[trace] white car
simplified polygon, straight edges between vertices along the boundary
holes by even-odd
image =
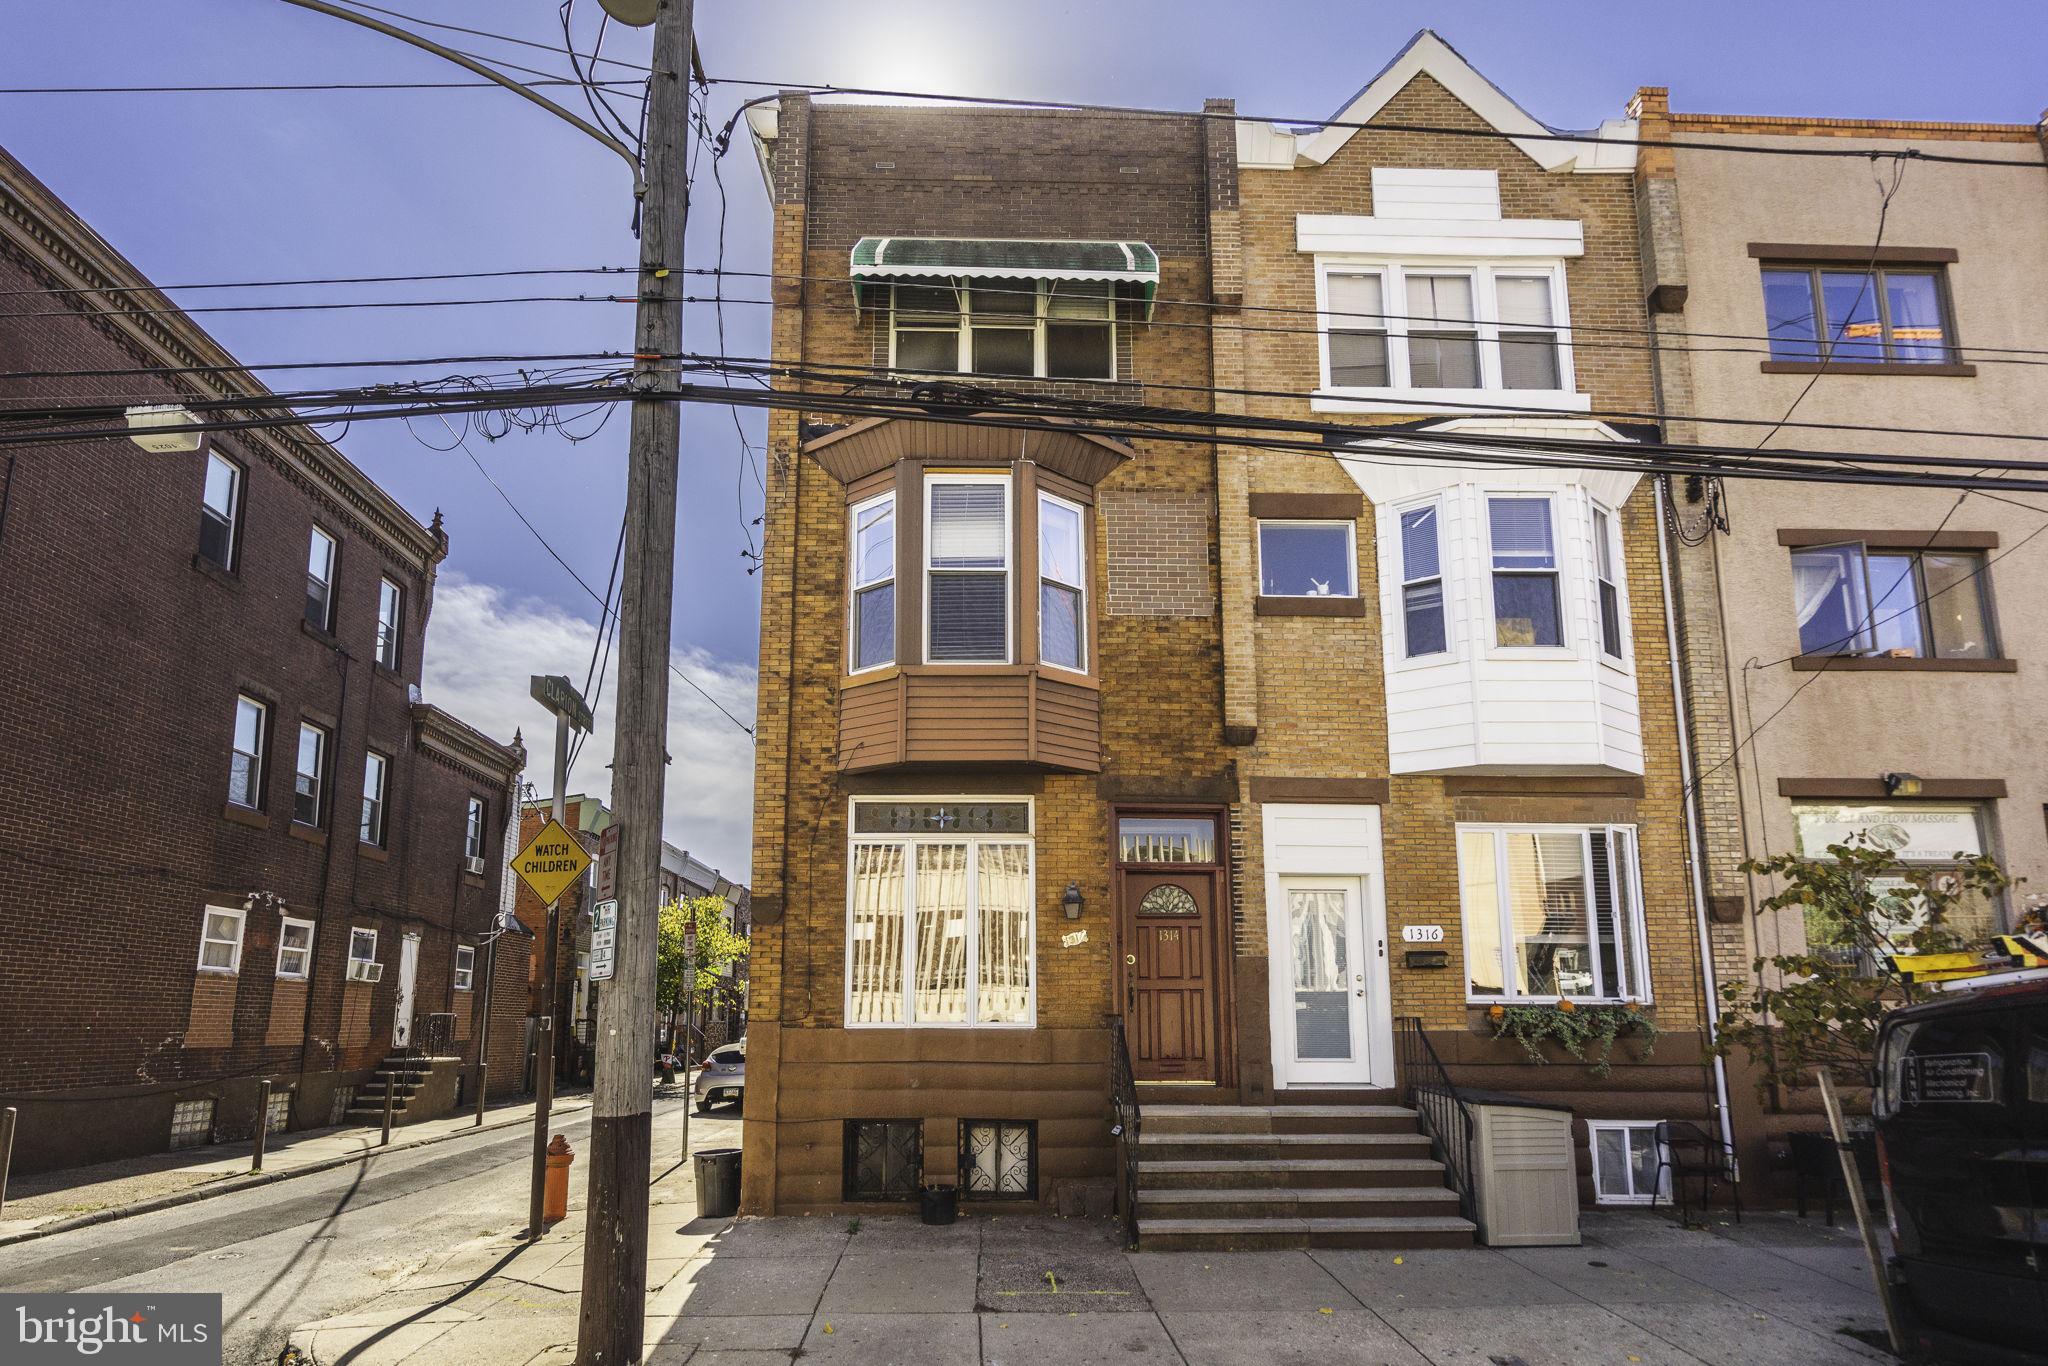
[[[745,1067],[745,1039],[714,1049],[700,1066],[694,1087],[696,1109],[700,1113],[707,1112],[713,1104],[727,1099],[738,1105],[743,1103]]]

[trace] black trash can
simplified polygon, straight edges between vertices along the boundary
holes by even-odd
[[[699,1218],[726,1218],[738,1213],[741,1172],[741,1149],[726,1147],[701,1150],[694,1155]]]
[[[958,1187],[950,1184],[924,1185],[920,1193],[920,1219],[923,1224],[937,1226],[951,1225],[956,1221],[958,1210]]]

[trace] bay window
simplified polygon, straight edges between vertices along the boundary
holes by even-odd
[[[1487,498],[1496,644],[1503,647],[1558,647],[1564,644],[1558,580],[1558,564],[1550,499],[1542,496],[1495,496]]]
[[[1006,662],[1010,655],[1010,479],[1008,475],[935,475],[927,481],[926,535],[927,661],[933,663]]]
[[[1039,496],[1038,520],[1039,544],[1040,659],[1045,663],[1076,671],[1085,668],[1086,632],[1083,514],[1080,506],[1049,494]]]
[[[846,1018],[847,1025],[1031,1026],[1035,1019],[1035,925],[1030,804],[1023,801],[893,801],[855,802],[848,865],[849,897]]]
[[[1634,827],[1624,826],[1458,826],[1458,850],[1468,1000],[1648,1000],[1649,994]]]
[[[1620,595],[1615,568],[1621,554],[1613,517],[1607,510],[1596,505],[1592,509],[1595,572],[1602,652],[1618,660],[1623,657],[1623,633]]]
[[[1447,643],[1438,505],[1433,504],[1400,512],[1401,584],[1405,655],[1411,657],[1445,652]]]
[[[895,502],[890,494],[855,505],[852,510],[851,629],[851,670],[857,672],[895,662],[896,592]]]

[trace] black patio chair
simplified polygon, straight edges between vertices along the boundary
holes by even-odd
[[[1655,1127],[1660,1163],[1650,1205],[1654,1208],[1663,1189],[1665,1172],[1670,1172],[1672,1193],[1683,1222],[1692,1208],[1686,1197],[1686,1180],[1691,1179],[1698,1183],[1702,1216],[1712,1207],[1714,1191],[1723,1186],[1727,1187],[1737,1224],[1743,1216],[1733,1148],[1694,1123],[1664,1120]]]

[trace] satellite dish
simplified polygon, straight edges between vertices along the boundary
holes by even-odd
[[[654,23],[661,0],[600,0],[601,7],[613,19],[629,26],[644,27]]]

